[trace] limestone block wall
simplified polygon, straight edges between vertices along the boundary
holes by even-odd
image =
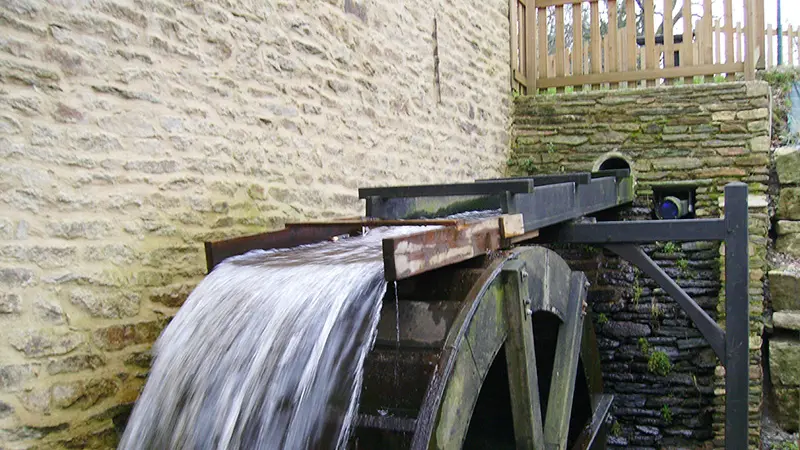
[[[512,174],[597,170],[609,158],[620,158],[629,164],[636,180],[636,203],[619,215],[623,218],[651,219],[653,187],[691,186],[696,190],[697,217],[719,217],[724,184],[731,181],[746,181],[750,190],[750,398],[750,445],[758,447],[762,401],[761,361],[766,253],[770,223],[768,212],[770,94],[766,82],[674,86],[633,90],[598,91],[517,98],[515,105],[510,170]],[[654,282],[622,260],[585,248],[560,249],[580,269],[586,271],[593,285],[589,298],[593,308],[606,388],[618,396],[613,409],[619,425],[612,428],[611,445],[626,448],[694,447],[702,444],[723,448],[724,427],[724,371],[703,338],[686,315]],[[675,243],[662,242],[643,247],[705,310],[724,325],[724,296],[720,296],[722,273],[720,244],[705,242]]]
[[[358,186],[459,181],[501,175],[507,157],[510,105],[508,1],[242,0],[9,0],[0,2],[0,448],[101,448],[115,445],[116,429],[145,381],[151,344],[205,271],[202,241],[275,229],[286,221],[363,213],[355,193]]]
[[[769,280],[773,330],[769,343],[770,396],[772,411],[782,428],[795,432],[800,428],[800,297],[798,293],[800,289],[800,149],[787,147],[775,149],[775,167],[779,186],[775,229],[777,237],[773,257],[773,266],[769,273]]]

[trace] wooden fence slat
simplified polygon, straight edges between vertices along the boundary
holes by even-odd
[[[745,0],[745,12],[750,11],[750,15],[744,14],[744,36],[745,40],[743,57],[745,66],[745,81],[755,80],[755,70],[760,58],[759,51],[757,48],[755,27],[758,21],[758,14],[753,9],[757,3],[756,0]],[[763,35],[763,27],[759,33]]]
[[[713,36],[712,25],[713,19],[712,0],[704,0],[703,26],[704,54],[704,64],[713,64]],[[713,82],[713,76],[707,75],[705,82]]]
[[[582,20],[582,4],[574,4],[572,7],[572,18],[573,22],[572,26],[573,36],[573,62],[572,75],[579,75],[583,74],[583,43]]]
[[[538,69],[537,46],[537,23],[535,0],[528,3],[525,10],[525,19],[526,27],[523,39],[527,42],[525,49],[525,58],[526,64],[525,69],[528,86],[527,91],[534,94],[538,92],[536,84]],[[545,25],[540,26],[545,27]]]
[[[565,56],[564,8],[564,6],[555,6],[555,13],[555,73],[556,77],[565,77],[565,72],[564,64]]]
[[[594,85],[606,82],[610,82],[639,81],[647,79],[654,79],[660,77],[685,77],[690,79],[694,76],[700,76],[711,75],[721,73],[735,73],[744,71],[744,63],[732,63],[730,64],[699,66],[686,66],[663,69],[646,70],[631,72],[623,72],[594,74],[590,74],[579,76],[567,77],[560,79],[555,78],[542,81],[541,88],[590,84]]]
[[[756,34],[756,38],[755,45],[757,49],[758,56],[757,58],[756,69],[764,69],[766,66],[766,60],[765,37],[763,31],[765,28],[765,19],[764,0],[756,0],[749,5],[754,9],[755,15],[755,20],[753,32]]]
[[[721,25],[719,19],[715,19],[714,28],[715,39],[714,40],[714,64],[722,64],[721,57],[721,48],[722,44],[721,39]]]
[[[682,67],[694,65],[693,56],[693,35],[692,26],[691,3],[690,1],[684,1],[682,6],[683,36],[683,41],[680,56],[680,64]],[[689,76],[683,81],[687,84],[691,84],[692,80]]]
[[[600,31],[599,10],[599,6],[598,2],[591,2],[590,9],[591,14],[590,21],[591,65],[591,73],[598,74],[601,72],[601,40]],[[599,88],[599,84],[593,87],[594,88]]]
[[[673,0],[664,0],[664,30],[663,34],[664,38],[664,47],[665,51],[664,58],[664,68],[674,67],[674,48],[673,27],[674,27],[672,14],[673,8]],[[672,80],[668,79],[664,81],[668,84],[671,84]]]
[[[774,59],[773,58],[773,44],[774,32],[770,23],[766,28],[766,68],[768,69],[772,68]]]
[[[525,15],[525,7],[522,3],[518,3],[517,16],[518,14],[519,28],[520,36],[524,36],[520,40],[518,51],[519,51],[519,69],[521,73],[525,75],[526,65],[526,49],[528,44],[525,38],[524,40],[525,30],[527,26]]]
[[[787,28],[788,42],[786,46],[788,52],[788,56],[787,61],[789,66],[794,66],[794,58],[793,43],[794,37],[792,31],[792,26],[788,24]]]
[[[734,37],[732,5],[732,0],[723,0],[724,10],[724,16],[725,24],[724,22],[725,44],[726,63],[731,63],[735,62],[734,55]],[[729,78],[733,78],[733,74],[727,74]]]
[[[625,32],[627,44],[626,51],[626,71],[637,71],[637,54],[636,34],[637,34],[635,22],[635,0],[626,0],[626,23]]]
[[[735,39],[735,62],[744,62],[744,58],[742,52],[742,46],[743,30],[741,22],[737,22],[736,25],[734,37]]]
[[[541,63],[540,70],[539,79],[550,78],[552,73],[549,70],[548,58],[549,52],[549,44],[547,32],[547,8],[537,8],[537,20],[540,25],[537,28],[539,47],[538,52],[538,58]]]
[[[608,0],[608,12],[609,16],[608,23],[608,32],[607,41],[609,41],[607,58],[606,58],[608,66],[606,68],[606,72],[617,72],[619,69],[617,63],[617,51],[618,47],[617,40],[618,16],[617,0]],[[610,87],[613,89],[618,87],[618,83],[612,83]]]
[[[655,40],[655,30],[654,23],[655,19],[654,8],[654,4],[653,0],[644,0],[644,21],[645,43],[645,54],[646,68],[649,70],[655,69],[657,66]],[[649,86],[655,86],[655,80],[647,80],[646,84]]]
[[[517,0],[509,0],[510,10],[510,19],[512,32],[511,47],[511,54],[512,80],[516,79],[516,73],[520,70],[518,46],[520,40],[519,25],[517,14]],[[514,81],[514,85],[516,88],[516,81]]]

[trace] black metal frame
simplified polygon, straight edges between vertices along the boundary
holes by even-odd
[[[543,229],[536,242],[580,243],[603,246],[627,260],[654,279],[686,312],[707,340],[726,370],[726,417],[725,440],[727,449],[747,448],[748,442],[749,347],[748,286],[749,282],[747,185],[743,183],[731,183],[726,186],[724,217],[719,219],[705,219],[622,221],[584,223],[568,222],[633,201],[633,188],[628,169],[592,173],[564,174],[485,180],[464,184],[360,189],[359,197],[367,200],[367,215],[384,219],[406,219],[428,214],[432,217],[475,209],[497,208],[508,214],[522,213],[525,232]],[[725,245],[726,330],[722,329],[682,288],[635,244],[658,241],[723,241]]]
[[[725,441],[727,449],[744,449],[748,446],[749,344],[749,286],[747,185],[743,183],[729,183],[724,190],[725,201],[724,218],[651,221],[620,221],[561,225],[542,238],[552,242],[602,245],[632,263],[656,281],[686,312],[707,340],[725,368],[726,402],[726,412]],[[700,308],[698,304],[647,255],[635,244],[659,241],[696,241],[701,240],[723,241],[725,245],[726,330],[724,330]]]

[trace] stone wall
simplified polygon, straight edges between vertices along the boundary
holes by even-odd
[[[500,175],[507,156],[510,93],[508,1],[500,0],[379,2],[375,0],[286,1],[62,0],[9,0],[0,2],[0,448],[106,447],[115,445],[115,427],[145,381],[151,344],[205,271],[202,241],[277,229],[284,221],[363,213],[356,196],[357,186],[454,181]]]
[[[776,234],[775,251],[772,257],[773,266],[769,273],[769,286],[773,331],[769,341],[770,396],[772,412],[782,428],[795,433],[800,427],[800,294],[800,212],[800,149],[786,147],[775,150],[775,165],[779,188],[776,215],[777,222],[775,228]]]
[[[769,223],[768,208],[770,95],[767,83],[757,82],[679,86],[524,97],[516,99],[513,127],[512,155],[509,161],[511,174],[596,170],[610,157],[627,160],[637,181],[635,205],[621,213],[622,218],[651,219],[653,186],[694,186],[698,217],[719,217],[724,184],[744,180],[750,187],[750,304],[751,332],[750,445],[758,447],[762,392],[761,357],[764,295],[763,290]],[[705,444],[722,448],[724,432],[724,373],[710,348],[683,311],[656,284],[624,261],[583,248],[561,249],[581,269],[587,271],[593,286],[590,297],[599,336],[606,389],[618,396],[613,410],[619,425],[612,428],[612,445],[637,448],[684,447]],[[719,244],[707,242],[661,243],[643,247],[705,310],[724,324],[724,297],[720,296],[721,262]]]

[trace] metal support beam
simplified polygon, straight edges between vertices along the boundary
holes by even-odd
[[[725,240],[725,287],[726,309],[726,416],[725,441],[727,449],[746,449],[748,444],[749,348],[749,274],[747,185],[743,183],[730,183],[725,188],[725,215],[724,220],[727,233]]]
[[[649,243],[657,241],[700,241],[707,240],[718,241],[726,239],[726,222],[722,219],[705,219],[679,220],[637,221],[614,221],[591,223],[575,223],[561,226],[545,239],[549,242],[596,244]]]
[[[606,245],[605,247],[633,264],[649,276],[682,307],[704,336],[724,366],[726,359],[725,344],[725,333],[717,323],[668,275],[643,251],[637,246],[630,244]]]

